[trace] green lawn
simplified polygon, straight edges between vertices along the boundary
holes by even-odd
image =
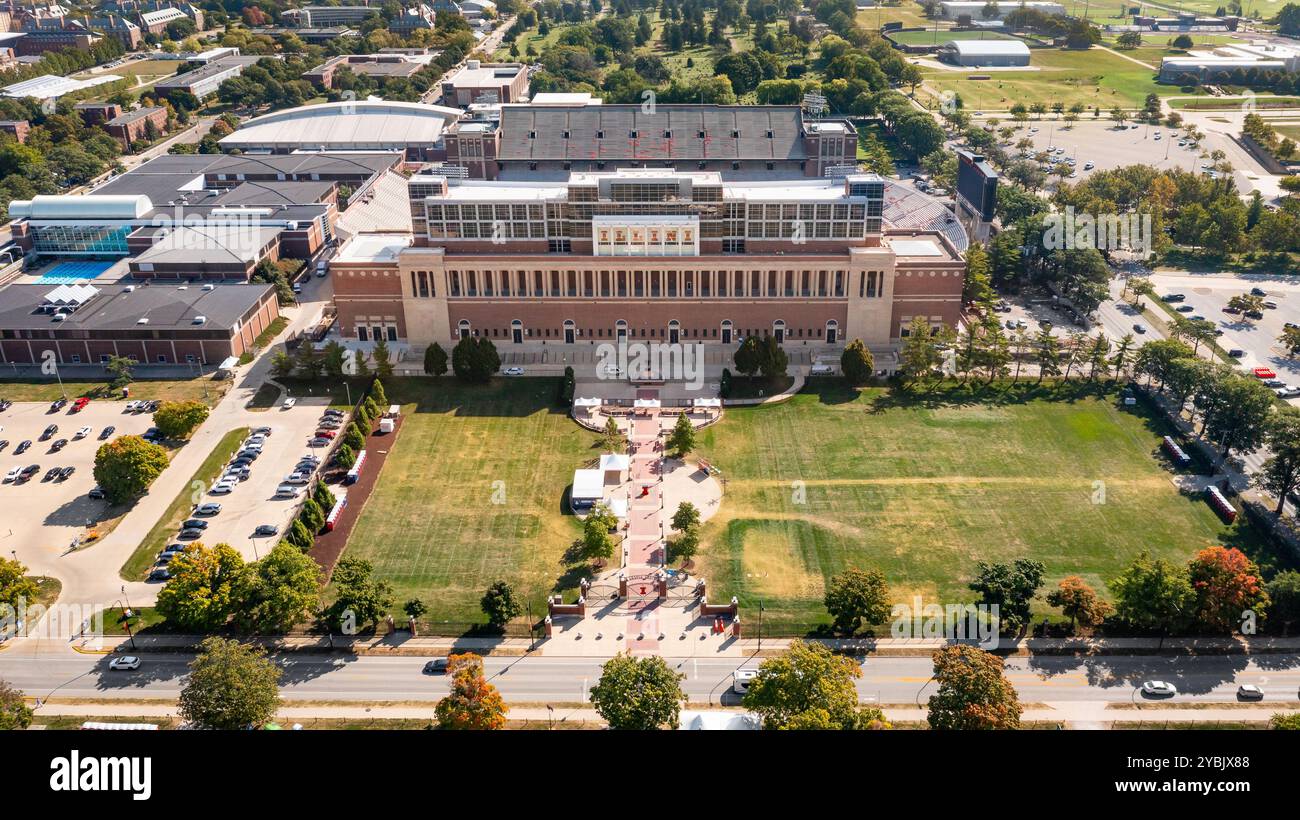
[[[249,428],[241,427],[227,432],[217,444],[186,484],[179,489],[175,497],[160,520],[156,523],[121,569],[120,574],[123,579],[133,581],[144,580],[158,555],[166,545],[179,531],[179,524],[188,518],[198,498],[202,498],[203,491],[195,487],[196,482],[205,487],[221,473],[226,463],[239,448],[249,432]],[[154,492],[165,492],[167,488],[155,487]]]
[[[1031,54],[1032,71],[956,71],[922,68],[926,85],[939,91],[952,90],[960,95],[967,110],[1005,111],[1018,101],[1026,104],[1063,102],[1067,106],[1080,102],[1089,108],[1100,107],[1103,114],[1117,105],[1128,108],[1141,108],[1149,92],[1164,96],[1181,94],[1179,87],[1156,84],[1154,71],[1104,50],[1034,49]],[[971,75],[988,76],[986,80],[970,80]]]
[[[106,381],[91,381],[63,380],[61,384],[55,379],[0,378],[0,397],[16,402],[40,402],[53,401],[63,395],[73,399],[86,395],[95,400],[122,400],[119,393],[110,399]],[[137,380],[130,384],[130,399],[170,401],[197,400],[214,406],[229,388],[229,381],[215,380],[209,375],[197,378]]]
[[[709,580],[713,599],[737,595],[747,612],[764,602],[766,623],[789,629],[827,621],[821,600],[826,579],[849,567],[878,568],[887,576],[897,601],[919,594],[935,604],[974,600],[967,586],[978,560],[1003,561],[1030,556],[1047,564],[1049,586],[1067,574],[1079,574],[1097,589],[1142,550],[1183,562],[1200,548],[1220,543],[1239,546],[1267,565],[1272,562],[1249,528],[1226,528],[1201,499],[1179,495],[1157,450],[1163,429],[1145,415],[1118,408],[1110,398],[1022,386],[977,393],[955,387],[919,400],[876,388],[858,396],[831,379],[776,407],[728,409],[723,421],[700,434],[700,454],[722,469],[728,480],[720,513],[706,524],[698,573]],[[801,485],[807,497],[796,504]]]
[[[532,601],[534,616],[543,610],[545,596],[564,591],[569,601],[582,573],[565,566],[561,556],[579,532],[575,517],[566,514],[565,494],[574,470],[598,455],[595,434],[580,428],[554,405],[557,379],[495,380],[486,386],[462,386],[451,379],[391,379],[384,385],[390,402],[403,404],[404,422],[397,442],[348,544],[346,555],[372,560],[378,575],[394,584],[397,607],[415,597],[429,605],[428,621],[482,623],[479,600],[490,583],[503,578]]]

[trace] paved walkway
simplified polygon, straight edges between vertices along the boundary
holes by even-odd
[[[657,417],[633,418],[629,435],[631,498],[628,515],[628,526],[623,555],[623,568],[628,584],[626,635],[626,648],[629,653],[646,655],[659,654],[659,616],[657,581],[667,562],[663,474],[663,459],[660,440],[660,424]],[[636,398],[641,399],[658,399],[658,390],[638,389]]]

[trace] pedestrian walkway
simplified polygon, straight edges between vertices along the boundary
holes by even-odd
[[[631,496],[622,568],[628,583],[626,647],[630,654],[659,654],[658,579],[667,562],[664,514],[663,458],[658,417],[633,417],[629,436]],[[658,400],[658,390],[638,389],[636,399]]]

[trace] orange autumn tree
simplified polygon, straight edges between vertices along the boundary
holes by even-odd
[[[492,730],[504,728],[507,707],[497,689],[485,679],[482,657],[472,653],[453,654],[448,657],[447,673],[453,677],[449,695],[439,701],[434,709],[440,728],[466,730]]]
[[[1202,627],[1222,632],[1229,632],[1242,623],[1245,612],[1252,611],[1256,620],[1262,620],[1269,599],[1257,566],[1238,549],[1216,546],[1203,549],[1189,562],[1188,569],[1190,581],[1196,596],[1196,620]]]

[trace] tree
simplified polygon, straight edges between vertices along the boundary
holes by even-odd
[[[1254,483],[1277,499],[1275,514],[1280,516],[1283,512],[1286,499],[1300,484],[1300,408],[1285,405],[1268,420],[1266,441],[1272,456],[1265,461],[1253,478]]]
[[[28,568],[16,559],[0,558],[0,605],[5,605],[16,611],[21,609],[23,604],[31,605],[36,602],[39,590],[36,580],[27,574]]]
[[[153,415],[153,422],[165,439],[172,440],[187,439],[209,416],[209,407],[200,401],[188,400],[189,401],[162,402]]]
[[[626,437],[620,428],[616,419],[612,416],[608,416],[603,430],[601,443],[602,448],[610,452],[617,453],[626,449]]]
[[[1042,562],[1021,558],[1010,564],[978,562],[976,578],[968,585],[970,589],[980,594],[980,603],[989,606],[997,606],[1000,621],[1009,628],[1014,629],[1027,625],[1030,617],[1030,606],[1038,588],[1042,585],[1046,567]]]
[[[1277,338],[1278,343],[1286,349],[1289,356],[1293,357],[1300,353],[1300,326],[1284,327],[1283,333]]]
[[[695,430],[690,420],[685,413],[680,413],[678,418],[666,442],[666,446],[674,452],[678,458],[682,458],[694,450],[696,445]]]
[[[603,665],[600,679],[590,692],[590,702],[612,730],[639,730],[678,729],[681,704],[687,698],[681,687],[682,675],[671,669],[661,656],[636,658],[620,653]]]
[[[132,369],[133,363],[129,358],[113,355],[104,365],[106,373],[110,376],[109,386],[110,390],[116,393],[131,383],[133,379]]]
[[[1300,571],[1286,570],[1276,574],[1265,588],[1270,600],[1270,615],[1271,619],[1282,624],[1284,631],[1288,632],[1292,624],[1300,621]]]
[[[1254,452],[1264,441],[1268,423],[1276,402],[1274,394],[1256,378],[1229,371],[1213,381],[1206,392],[1207,400],[1203,408],[1203,433],[1211,440],[1221,445],[1224,458],[1233,450],[1243,454]]]
[[[759,338],[755,336],[747,336],[741,342],[734,356],[734,362],[737,372],[751,378],[757,373],[761,365],[762,357]]]
[[[591,511],[583,522],[582,557],[588,561],[607,560],[613,557],[616,544],[610,532],[617,524],[617,520],[607,506],[599,504]]]
[[[884,575],[877,570],[864,571],[854,568],[845,571],[833,577],[824,597],[824,603],[833,620],[834,630],[840,634],[851,636],[858,630],[864,621],[868,624],[883,624],[890,613],[889,590]]]
[[[333,379],[342,379],[350,375],[347,371],[348,350],[336,340],[330,340],[321,350],[321,364],[325,375]]]
[[[155,606],[168,622],[183,629],[199,632],[210,632],[223,626],[240,605],[237,594],[246,567],[239,552],[227,544],[220,543],[210,548],[196,541],[168,564],[171,577],[159,593]]]
[[[390,404],[381,380],[376,378],[371,382],[368,394],[368,398],[373,400],[378,408],[387,408]]]
[[[315,559],[282,541],[260,560],[248,566],[240,579],[234,618],[237,625],[244,631],[263,634],[283,633],[312,615],[319,606],[322,571]]]
[[[779,377],[783,377],[787,374],[789,361],[788,356],[783,347],[778,342],[775,336],[769,336],[764,343],[764,354],[760,366],[760,370],[764,378],[771,380]]]
[[[169,464],[166,450],[160,446],[146,441],[138,436],[124,434],[100,446],[96,453],[93,472],[95,480],[103,490],[108,501],[113,504],[121,504],[142,494]]]
[[[671,520],[672,528],[680,532],[684,532],[700,525],[701,518],[698,510],[690,501],[683,501],[679,505]]]
[[[308,380],[313,380],[319,377],[324,371],[324,360],[310,340],[304,340],[299,343],[294,356],[294,364],[299,376]]]
[[[417,598],[409,600],[403,605],[403,611],[411,621],[417,621],[428,612],[428,606],[421,600]]]
[[[276,379],[284,379],[292,376],[295,366],[294,362],[283,348],[279,348],[273,353],[270,360],[270,365],[273,377]]]
[[[446,353],[440,345],[435,342],[427,347],[424,356],[424,370],[427,375],[438,377],[446,374],[448,370],[448,358]]]
[[[500,366],[499,358],[490,340],[483,338],[487,345],[482,345],[472,337],[466,336],[461,339],[453,349],[451,360],[453,373],[463,381],[471,383],[487,382]]]
[[[485,593],[480,602],[481,609],[488,618],[489,624],[496,629],[503,630],[510,621],[523,613],[524,609],[523,604],[518,600],[512,587],[505,580],[498,580],[491,585]]]
[[[1228,632],[1240,625],[1247,612],[1252,612],[1259,620],[1263,620],[1269,601],[1258,567],[1238,549],[1214,546],[1202,550],[1189,562],[1188,575],[1195,597],[1195,619],[1202,628],[1219,632]]]
[[[1269,728],[1273,730],[1300,730],[1300,712],[1294,712],[1289,714],[1281,713],[1276,713],[1272,715],[1269,721]]]
[[[448,656],[448,673],[453,677],[449,694],[436,704],[435,713],[440,728],[451,730],[497,730],[504,729],[508,708],[497,689],[484,676],[482,658],[471,653]]]
[[[199,655],[190,663],[188,679],[180,692],[178,703],[180,716],[195,727],[204,729],[233,730],[261,727],[274,717],[280,706],[279,684],[282,674],[281,669],[265,657],[265,651],[259,647],[242,644],[238,641],[210,636],[201,643]]]
[[[1003,662],[1001,658],[970,645],[953,645],[937,650],[933,656],[936,691],[928,702],[928,720],[931,730],[1019,729],[1022,709],[1016,690],[1003,673]]]
[[[909,331],[900,353],[900,367],[906,383],[910,385],[927,378],[932,371],[940,364],[940,354],[927,320],[923,317],[918,316],[913,318]]]
[[[1161,559],[1153,559],[1144,552],[1139,556],[1117,577],[1107,583],[1115,600],[1116,616],[1139,628],[1164,632],[1175,631],[1183,627],[1191,617],[1195,603],[1195,596],[1186,569]]]
[[[742,707],[760,717],[765,729],[801,728],[813,724],[820,728],[843,729],[876,728],[872,719],[879,713],[872,710],[857,710],[858,699],[854,681],[862,675],[861,668],[853,659],[835,654],[822,644],[794,640],[785,652],[763,661],[742,700]]]
[[[374,363],[375,373],[381,378],[389,378],[393,375],[394,367],[386,339],[381,336],[375,343],[371,353]]]
[[[855,339],[845,347],[841,355],[841,369],[846,381],[855,386],[865,385],[872,377],[874,373],[874,361],[872,355],[860,339]]]
[[[0,679],[0,731],[27,729],[31,724],[34,713],[32,709],[26,705],[22,693],[13,687],[6,681]]]
[[[386,615],[393,602],[393,589],[389,582],[373,578],[373,566],[368,560],[345,556],[338,562],[332,578],[338,596],[326,613],[326,619],[333,629],[339,629],[351,635],[366,624],[375,625]]]
[[[1070,617],[1072,632],[1077,622],[1086,627],[1098,626],[1113,610],[1113,606],[1100,599],[1095,591],[1080,576],[1068,576],[1060,581],[1058,587],[1046,596],[1046,602],[1051,606],[1060,608],[1064,614]]]
[[[994,294],[992,286],[989,258],[988,254],[982,245],[974,243],[967,250],[965,281],[963,285],[963,301],[967,304],[986,305],[992,301]]]

